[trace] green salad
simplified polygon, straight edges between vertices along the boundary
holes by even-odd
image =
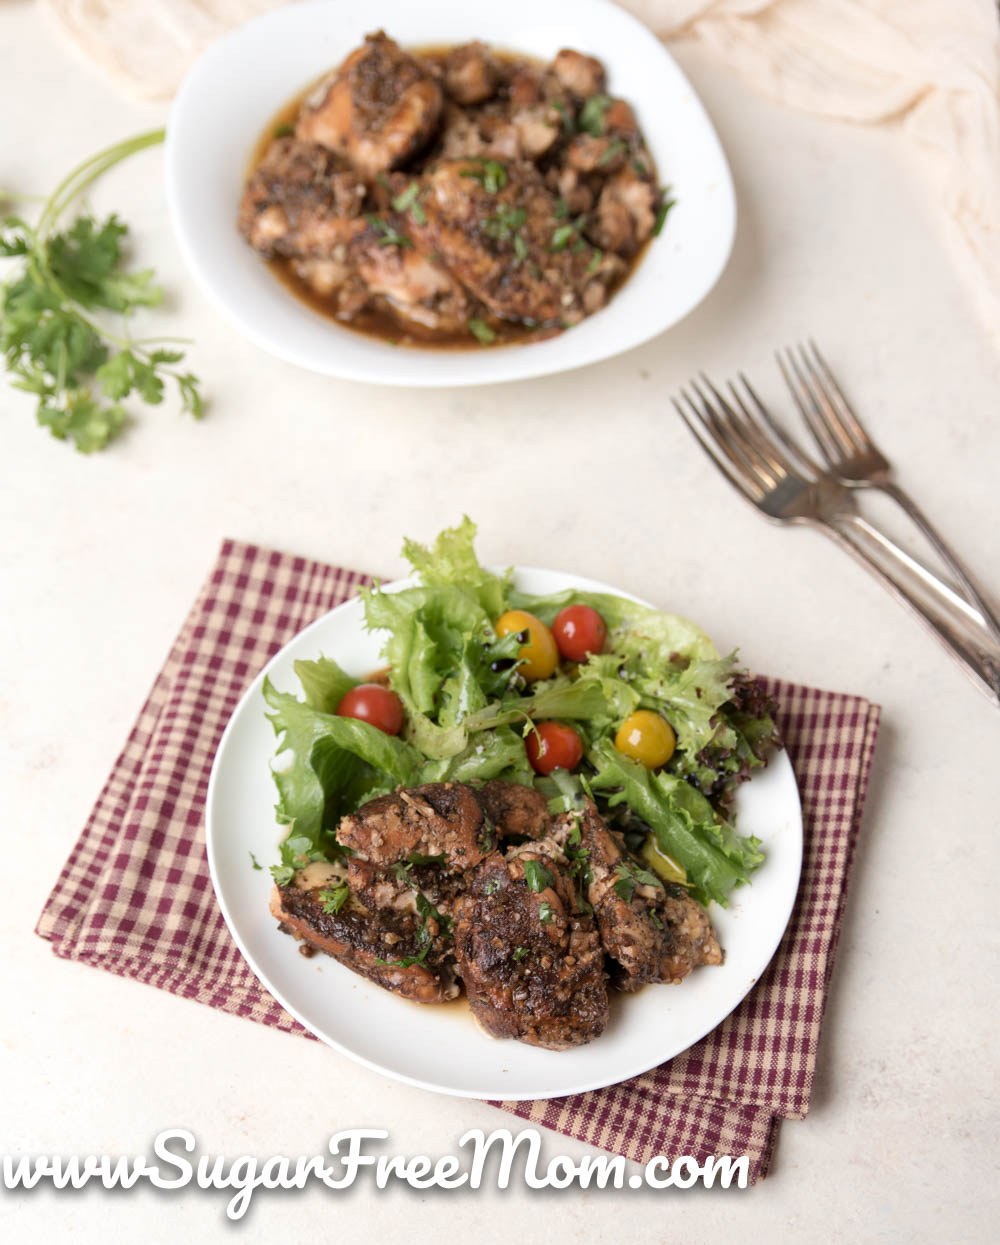
[[[263,692],[279,742],[273,774],[278,791],[277,820],[290,828],[272,873],[281,885],[308,862],[343,858],[336,832],[339,820],[368,800],[403,786],[449,781],[477,784],[494,778],[532,786],[546,794],[552,813],[569,811],[591,797],[608,823],[624,832],[628,846],[665,880],[685,885],[700,902],[726,904],[732,888],[747,881],[763,859],[758,839],[739,835],[732,823],[732,794],[778,743],[772,704],[754,679],[738,668],[734,654],[722,658],[704,632],[687,620],[611,594],[571,590],[547,597],[528,596],[513,587],[511,571],[498,575],[480,565],[474,552],[475,525],[469,519],[441,533],[430,549],[407,539],[403,552],[419,578],[419,585],[388,593],[376,585],[362,592],[366,628],[385,634],[382,675],[355,678],[329,657],[294,662],[302,696],[279,691],[265,678]],[[568,617],[601,625],[591,649],[569,661],[560,649]],[[642,730],[651,724],[667,742],[662,752],[649,752]],[[380,699],[398,707],[386,718],[365,708]]]

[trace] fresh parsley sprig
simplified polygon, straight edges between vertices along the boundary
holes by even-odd
[[[15,275],[0,287],[0,350],[14,386],[37,396],[36,419],[57,439],[72,441],[83,454],[103,448],[120,433],[129,416],[122,402],[133,393],[151,406],[163,402],[166,380],[175,382],[183,409],[199,419],[204,411],[196,375],[175,368],[185,357],[175,346],[186,341],[175,337],[135,338],[130,331],[130,316],[139,308],[158,306],[164,296],[152,270],[130,271],[124,266],[121,243],[128,229],[114,213],[102,222],[84,211],[64,230],[58,225],[73,203],[103,173],[132,154],[163,141],[165,132],[161,129],[127,139],[92,156],[74,169],[45,201],[33,226],[20,216],[7,216],[0,224],[0,257],[16,261]],[[123,330],[116,334],[106,326],[107,312],[121,314]]]

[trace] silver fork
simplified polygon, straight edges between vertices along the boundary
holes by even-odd
[[[971,606],[859,515],[852,491],[831,472],[822,470],[788,435],[772,417],[744,376],[740,376],[743,392],[730,382],[728,399],[703,375],[689,384],[695,397],[683,389],[673,404],[712,461],[746,499],[771,520],[780,523],[806,523],[821,529],[860,561],[900,601],[923,621],[991,702],[1000,708],[1000,648],[982,631],[980,616]]]
[[[961,584],[968,600],[980,613],[983,626],[1000,642],[1000,622],[969,570],[912,499],[891,477],[891,464],[861,424],[814,342],[809,340],[809,351],[803,346],[775,353],[778,365],[795,402],[816,443],[820,453],[835,476],[849,488],[874,488],[891,497],[918,527]]]

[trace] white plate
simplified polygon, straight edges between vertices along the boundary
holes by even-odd
[[[185,259],[209,301],[244,337],[287,361],[321,373],[376,383],[415,386],[470,385],[544,375],[603,359],[640,344],[671,326],[697,305],[717,281],[727,261],[735,230],[735,198],[726,159],[707,115],[683,73],[652,33],[619,7],[601,0],[507,0],[492,6],[449,0],[423,5],[407,0],[384,0],[357,6],[332,1],[280,7],[214,43],[192,70],[176,98],[168,126],[166,156],[167,193],[172,220]],[[339,326],[315,312],[283,287],[237,232],[236,219],[247,167],[256,141],[278,109],[380,26],[405,46],[457,43],[474,38],[548,60],[565,44],[598,55],[608,68],[610,88],[633,103],[662,180],[670,184],[678,201],[632,277],[603,310],[550,341],[478,351],[446,351],[394,347]]]
[[[724,966],[698,969],[681,986],[649,986],[633,997],[615,996],[609,1026],[598,1040],[578,1049],[555,1053],[488,1037],[476,1026],[466,1004],[421,1005],[398,998],[325,956],[302,958],[293,939],[279,932],[267,906],[272,883],[267,872],[253,870],[248,852],[264,864],[275,862],[281,833],[272,816],[276,794],[268,767],[276,746],[261,694],[264,673],[282,690],[299,690],[292,662],[328,655],[359,676],[377,667],[382,633],[363,630],[361,601],[352,599],[310,625],[274,657],[241,700],[220,742],[207,795],[207,846],[212,878],[223,914],[237,944],[262,984],[302,1023],[326,1043],[368,1067],[417,1086],[459,1096],[490,1099],[530,1099],[556,1097],[605,1086],[639,1074],[680,1053],[720,1023],[738,1004],[766,968],[785,930],[797,892],[802,853],[802,822],[797,786],[787,755],[782,751],[738,793],[738,828],[761,838],[767,857],[750,887],[738,888],[728,910],[712,904],[711,917],[727,955]],[[569,588],[616,592],[606,585],[558,572],[521,568],[514,579],[522,591],[545,595]],[[413,582],[409,579],[385,587],[392,591]]]

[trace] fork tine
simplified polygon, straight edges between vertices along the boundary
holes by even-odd
[[[812,371],[817,375],[837,419],[843,437],[853,443],[852,448],[863,453],[874,445],[840,388],[824,358],[813,340],[809,339],[808,343],[813,355]]]
[[[697,431],[702,433],[703,445],[706,437],[717,458],[728,462],[732,470],[754,488],[763,491],[765,485],[761,482],[757,470],[740,448],[730,437],[718,417],[718,413],[711,406],[697,388],[693,386],[702,404],[701,409],[685,388],[680,391],[682,398],[699,423]]]
[[[759,452],[736,419],[734,413],[703,374],[702,383],[712,390],[719,401],[714,405],[699,386],[698,380],[694,379],[690,383],[691,387],[702,402],[707,423],[710,423],[717,440],[734,463],[750,473],[764,490],[775,487],[781,477],[775,474],[775,465]]]
[[[798,375],[808,387],[812,398],[815,417],[822,425],[836,449],[839,457],[846,457],[857,452],[857,446],[840,419],[835,405],[825,387],[822,376],[810,359],[804,347],[800,342],[797,347],[797,358],[794,350],[789,351]]]
[[[740,372],[738,377],[755,407],[757,413],[781,444],[791,459],[794,469],[808,477],[822,474],[823,469],[799,444],[794,441],[764,405],[745,374]],[[749,419],[750,413],[742,397],[731,381],[728,388]]]
[[[728,439],[736,438],[746,460],[750,462],[754,471],[768,487],[775,487],[790,469],[751,420],[741,420],[734,409],[705,374],[701,373],[700,380],[712,393],[718,406],[726,417],[723,421]],[[691,381],[692,386],[707,405],[707,400],[698,388],[696,381]]]
[[[821,455],[829,462],[841,457],[842,452],[831,431],[823,419],[820,405],[791,349],[786,347],[784,360],[780,352],[776,352],[776,360],[800,413],[819,449]]]
[[[681,393],[682,399],[689,404],[694,414],[694,418],[689,417],[676,398],[671,397],[672,403],[704,451],[735,488],[751,503],[756,504],[763,495],[763,490],[757,482],[736,471],[721,453],[713,433],[707,431],[703,420],[687,393],[682,388]]]

